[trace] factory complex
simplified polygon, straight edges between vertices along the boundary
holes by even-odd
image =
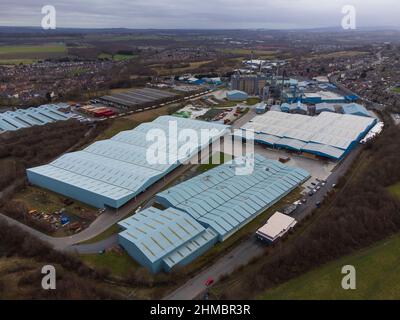
[[[229,126],[214,123],[168,116],[162,116],[150,123],[144,123],[132,130],[121,132],[110,139],[96,142],[81,151],[65,154],[49,164],[33,168],[27,170],[27,176],[30,183],[45,188],[99,208],[109,207],[118,208],[122,206],[189,159],[211,143],[229,132]],[[206,129],[213,130],[212,141],[199,141],[191,145],[184,155],[176,154],[170,150],[178,150],[187,142],[171,139],[166,136],[168,143],[161,152],[165,159],[170,160],[165,164],[158,163],[152,164],[146,159],[146,152],[155,142],[147,140],[147,133],[153,129],[160,130],[167,135],[170,134],[169,125],[171,121],[177,124],[177,135],[187,129],[192,129],[200,135],[200,131]]]
[[[100,97],[98,100],[106,105],[113,106],[121,109],[130,110],[139,110],[145,107],[149,107],[154,105],[160,103],[169,101],[177,97],[177,94],[168,91],[149,88],[144,88],[142,89],[133,89],[122,92]]]
[[[271,147],[288,149],[297,152],[324,157],[334,160],[340,160],[355,146],[375,125],[378,119],[350,114],[340,114],[329,112],[323,112],[314,117],[298,114],[294,114],[272,111],[270,111],[262,115],[258,115],[251,121],[243,126],[241,130],[253,130],[255,134],[255,141],[259,143],[267,145]]]
[[[306,181],[310,178],[310,174],[302,169],[287,166],[277,161],[270,160],[256,154],[254,161],[254,172],[249,175],[237,175],[235,170],[237,165],[235,160],[225,163],[156,195],[156,203],[168,209],[163,211],[155,208],[149,208],[121,222],[120,226],[125,229],[119,236],[119,242],[134,259],[154,272],[162,270],[169,271],[176,265],[185,265],[203,253],[217,242],[224,241],[256,217]]]
[[[43,105],[39,107],[33,107],[26,109],[18,109],[15,111],[7,111],[3,113],[0,113],[0,133],[8,131],[13,131],[38,125],[46,125],[46,124],[58,121],[65,121],[70,119],[72,115],[58,110],[68,107],[68,105],[60,103],[61,104],[55,104]]]

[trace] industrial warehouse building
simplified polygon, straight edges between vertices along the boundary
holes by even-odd
[[[255,141],[272,147],[289,149],[298,152],[302,152],[329,158],[335,160],[340,160],[364,137],[375,124],[377,120],[374,118],[328,112],[323,112],[316,117],[312,117],[304,115],[283,113],[281,112],[271,111],[262,115],[256,116],[253,120],[242,127],[241,130],[254,130],[255,134]]]
[[[173,99],[178,95],[171,92],[149,88],[144,88],[142,89],[133,89],[111,95],[103,96],[99,99],[102,103],[123,109],[132,110],[139,110],[156,103],[165,102]]]
[[[217,241],[224,241],[256,217],[288,194],[304,182],[310,177],[309,173],[301,169],[287,166],[277,161],[270,160],[255,154],[253,174],[247,175],[236,175],[236,160],[230,161],[156,195],[156,202],[169,209],[163,211],[153,208],[148,209],[124,221],[120,224],[125,230],[120,235],[119,242],[136,261],[154,271],[162,269],[168,271],[175,265],[185,265],[203,253]],[[148,219],[154,221],[148,224]],[[189,242],[191,250],[187,249]],[[180,236],[174,236],[176,232]],[[172,261],[168,258],[173,256]]]
[[[70,119],[72,115],[69,113],[65,113],[58,110],[69,106],[66,104],[51,104],[34,108],[34,107],[26,109],[19,109],[15,111],[8,111],[0,114],[0,133],[7,131],[13,131],[38,125],[43,125],[54,122],[59,121],[65,121]]]
[[[337,109],[339,109],[343,106],[339,104],[325,103],[326,102],[322,103],[316,104],[315,109],[315,113],[318,114],[322,113],[323,112],[331,112],[335,113]]]
[[[154,273],[160,272],[162,270],[169,272],[175,265],[185,265],[192,261],[213,246],[217,240],[217,234],[210,228],[205,228],[186,213],[173,208],[162,210],[151,207],[119,223],[119,226],[125,230],[118,235],[119,243],[128,253],[132,257],[139,263],[147,268]]]
[[[174,207],[187,213],[203,225],[215,229],[221,242],[226,239],[266,209],[274,204],[309,178],[309,173],[301,169],[286,166],[279,162],[267,159],[255,154],[254,171],[249,175],[236,175],[234,162],[228,162],[158,194],[156,198],[156,202],[166,207]]]
[[[229,126],[201,121],[167,116],[162,116],[150,123],[144,123],[132,130],[122,132],[110,139],[96,142],[81,151],[66,154],[49,164],[27,170],[28,179],[31,183],[91,205],[98,208],[103,208],[107,206],[114,208],[119,208],[132,199],[196,154],[210,143],[229,132]],[[183,146],[187,146],[187,141],[180,141],[176,144],[173,140],[159,152],[166,157],[165,164],[150,164],[146,159],[146,153],[155,141],[147,141],[147,133],[153,129],[158,129],[166,135],[166,141],[169,141],[169,123],[177,123],[177,134],[186,129],[194,129],[199,135],[202,129],[214,130],[211,141],[198,141],[192,144],[185,154],[178,157],[177,151]]]
[[[317,92],[308,92],[304,93],[301,99],[301,102],[308,104],[329,103],[346,103],[346,97],[343,96],[330,91],[319,91]]]
[[[343,112],[345,114],[356,115],[358,116],[371,117],[371,115],[369,111],[363,106],[359,104],[355,103],[350,103],[352,104],[347,104],[342,106]]]
[[[306,115],[308,112],[308,107],[300,102],[296,102],[298,103],[287,104],[289,103],[283,103],[281,106],[281,110],[282,112],[291,113],[302,114]]]

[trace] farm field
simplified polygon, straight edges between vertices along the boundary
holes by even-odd
[[[32,63],[38,60],[53,58],[63,57],[67,55],[67,47],[63,44],[46,44],[44,45],[26,45],[4,46],[0,46],[0,64],[21,64],[19,63],[27,64]]]
[[[396,183],[398,184],[393,185],[388,188],[389,192],[394,196],[400,199],[400,183]]]
[[[400,299],[400,235],[398,234],[370,248],[330,263],[324,266],[292,280],[268,291],[258,298],[269,300],[312,300],[333,299],[358,300],[365,299],[369,300],[384,299]],[[351,265],[356,268],[357,276],[357,290],[343,290],[341,286],[341,282],[344,275],[341,274],[341,268],[346,265]]]

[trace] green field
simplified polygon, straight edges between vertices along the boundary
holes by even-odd
[[[400,299],[400,234],[379,243],[373,247],[330,263],[322,267],[290,281],[276,288],[269,290],[259,298],[270,300],[304,300],[302,299],[310,300],[333,299],[358,300],[365,299],[369,300],[382,299]],[[342,277],[341,270],[344,265],[352,265],[356,268],[357,276],[357,290],[343,290],[341,286]]]
[[[95,268],[105,268],[109,270],[112,276],[121,278],[125,276],[133,270],[138,270],[139,266],[126,252],[122,251],[123,252],[108,252],[103,254],[99,254],[81,255],[81,259],[90,267]]]
[[[228,154],[222,153],[224,152],[221,152],[213,154],[210,158],[209,157],[208,163],[202,164],[198,167],[199,172],[205,172],[214,168],[224,163],[232,160],[232,156]]]
[[[260,99],[258,98],[248,98],[246,102],[248,106],[249,105],[252,106],[258,103],[260,103]]]
[[[400,93],[400,87],[395,87],[390,90],[395,93]]]
[[[0,46],[0,54],[9,54],[30,53],[43,53],[41,52],[50,53],[62,53],[66,52],[66,48],[65,45],[61,44],[47,44],[49,45],[33,46],[22,45],[12,46]]]
[[[46,44],[44,45],[26,45],[4,46],[0,46],[0,64],[21,64],[19,63],[27,64],[32,63],[38,60],[57,57],[61,57],[67,55],[67,47],[63,44]]]
[[[400,183],[398,183],[394,185],[389,187],[388,189],[391,194],[396,197],[400,199]]]

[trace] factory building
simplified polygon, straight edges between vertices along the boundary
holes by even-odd
[[[316,104],[315,109],[315,113],[318,114],[322,113],[323,112],[332,112],[334,113],[338,110],[336,109],[340,109],[342,105],[339,104],[325,103],[326,102],[322,103]]]
[[[253,130],[255,133],[255,141],[272,147],[289,149],[300,153],[304,153],[328,158],[334,160],[340,160],[363,138],[376,123],[377,119],[345,114],[338,114],[330,112],[322,112],[319,116],[313,117],[296,114],[289,114],[281,112],[270,111],[262,115],[256,116],[253,120],[242,127],[241,130]]]
[[[346,103],[346,99],[345,97],[330,91],[320,91],[316,92],[307,92],[303,93],[301,102],[308,104],[317,104],[325,102],[328,103]]]
[[[308,112],[308,107],[300,102],[296,102],[298,103],[287,104],[289,103],[283,103],[281,106],[281,111],[283,112],[297,114],[301,114],[306,115]]]
[[[307,180],[311,176],[308,172],[302,169],[287,166],[277,161],[270,160],[255,154],[253,173],[248,175],[237,175],[235,170],[237,166],[235,160],[220,165],[204,173],[160,193],[156,197],[156,202],[167,209],[162,210],[152,207],[146,209],[119,223],[123,230],[118,237],[118,242],[134,260],[154,273],[164,270],[168,272],[177,266],[183,266],[191,262],[212,247],[216,242],[225,240]]]
[[[218,235],[218,241],[224,241],[257,216],[276,203],[308,179],[311,175],[302,169],[287,166],[277,161],[270,160],[255,154],[253,173],[248,175],[237,175],[235,170],[236,166],[235,160],[228,162],[158,194],[155,201],[165,207],[173,207],[187,213],[205,227],[213,229]]]
[[[251,96],[260,96],[264,95],[264,89],[267,85],[270,78],[268,76],[260,74],[254,75],[242,75],[236,74],[231,76],[231,86],[232,90],[237,90],[245,92]]]
[[[347,104],[343,106],[342,105],[343,112],[344,114],[360,116],[367,117],[371,117],[371,115],[369,111],[363,106],[359,104],[355,103],[350,103],[352,104]]]
[[[237,90],[233,90],[228,92],[227,92],[226,96],[229,101],[244,101],[248,99],[248,94],[245,92]]]
[[[118,242],[128,253],[134,260],[154,273],[162,271],[169,272],[176,266],[183,266],[189,263],[195,259],[213,246],[217,240],[217,233],[210,228],[204,227],[189,215],[182,211],[172,208],[162,210],[152,207],[150,207],[118,223],[118,225],[125,230],[118,235]]]
[[[149,88],[145,88],[141,89],[133,89],[127,90],[123,92],[111,95],[103,96],[98,99],[104,104],[126,110],[141,110],[145,107],[151,106],[155,104],[172,100],[177,98],[177,94],[168,91]]]
[[[69,105],[60,103],[61,104],[53,104],[45,105],[38,107],[34,107],[26,109],[19,109],[15,111],[7,111],[3,113],[0,113],[0,133],[7,131],[13,131],[38,125],[46,125],[46,124],[58,121],[65,121],[71,119],[72,115],[71,113],[65,113],[59,110],[69,107],[67,106]]]
[[[27,170],[27,176],[30,183],[99,208],[109,207],[118,208],[148,189],[149,187],[206,147],[212,142],[229,132],[229,126],[202,121],[166,116],[162,116],[150,123],[144,123],[132,130],[121,132],[110,139],[96,142],[81,151],[65,154],[49,164],[33,168]],[[180,141],[170,140],[170,123],[176,124],[177,135],[184,130],[191,129],[197,132],[197,137],[201,137],[201,130],[205,129],[214,130],[210,141],[199,141],[190,145],[190,149],[185,148],[185,154],[178,154],[177,150],[187,145],[187,141]],[[154,129],[163,132],[168,143],[162,150],[157,150],[165,161],[161,163],[150,163],[146,158],[147,151],[154,145],[154,141],[148,138],[148,132]]]

